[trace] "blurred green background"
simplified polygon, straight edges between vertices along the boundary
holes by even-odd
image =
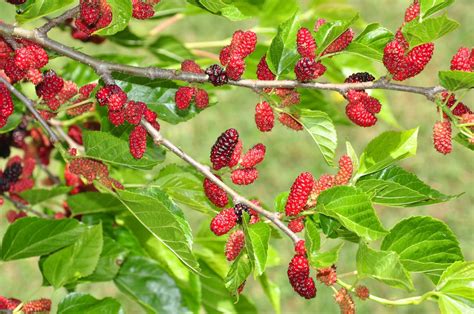
[[[270,134],[264,134],[257,131],[253,118],[255,104],[259,101],[259,97],[247,89],[234,89],[217,92],[215,96],[219,103],[188,122],[174,126],[163,123],[163,134],[203,163],[207,161],[209,150],[217,136],[224,130],[231,127],[238,129],[247,148],[258,142],[264,143],[267,147],[267,158],[260,168],[260,178],[252,186],[240,189],[244,195],[257,196],[271,207],[275,196],[280,192],[288,190],[294,178],[302,171],[310,171],[316,176],[335,171],[327,167],[315,144],[307,133],[290,131],[278,124]],[[389,229],[399,220],[412,215],[429,215],[445,221],[459,238],[466,260],[474,259],[473,241],[474,213],[471,205],[474,200],[472,155],[464,148],[454,143],[454,152],[446,157],[438,153],[432,148],[431,129],[438,116],[433,105],[421,96],[389,91],[386,103],[390,105],[401,129],[420,127],[417,156],[401,162],[403,167],[414,173],[431,186],[447,194],[466,193],[459,198],[448,203],[424,207],[406,209],[378,207],[377,211],[385,227]],[[201,63],[207,65],[213,62],[208,55],[218,53],[219,47],[207,42],[227,40],[235,30],[252,28],[258,24],[256,20],[233,22],[221,17],[208,14],[198,14],[181,19],[154,35],[149,35],[150,30],[165,23],[167,19],[131,23],[131,28],[135,33],[153,38],[169,34],[176,36],[199,54],[206,57]],[[393,31],[397,29],[403,19],[404,10],[411,1],[350,0],[316,1],[299,1],[308,25],[318,18],[318,9],[343,15],[357,9],[364,23],[378,22]],[[447,10],[450,17],[462,24],[456,31],[437,41],[433,58],[425,71],[414,79],[406,80],[406,84],[429,86],[437,84],[437,70],[449,68],[449,61],[459,46],[473,46],[472,0],[459,0]],[[270,277],[281,289],[282,313],[338,313],[338,309],[332,300],[332,289],[319,285],[317,299],[307,301],[297,296],[288,283],[286,269],[292,250],[287,239],[273,241],[281,256],[281,266],[269,270]],[[0,263],[0,294],[25,299],[50,296],[53,292],[53,300],[58,301],[66,292],[41,287],[41,277],[35,258],[23,261]],[[386,130],[397,129],[381,120],[375,127],[364,129],[352,125],[338,126],[338,157],[345,152],[345,141],[350,141],[359,154],[372,138]],[[392,308],[382,306],[374,302],[361,302],[356,300],[358,313],[438,313],[436,304],[427,302],[417,306]],[[129,50],[109,42],[99,46],[72,41],[67,33],[54,31],[52,36],[65,43],[83,47],[84,51],[91,53],[107,53],[130,54]],[[140,309],[135,306],[111,284],[81,285],[80,290],[89,292],[98,297],[116,295],[125,305],[128,313],[141,313]],[[255,301],[261,313],[273,313],[271,306],[258,283],[250,279],[244,293]],[[346,242],[338,266],[338,272],[342,273],[354,270],[356,245]],[[373,294],[388,298],[399,298],[415,295],[389,288],[372,281],[365,281]],[[14,14],[13,7],[2,1],[0,5],[0,19],[11,22]],[[429,288],[429,282],[424,277],[414,275],[418,295]],[[336,109],[342,113],[345,104],[339,95],[328,93],[329,98]],[[4,206],[0,208],[0,234],[4,234],[7,224],[4,214],[11,208]],[[259,41],[270,41],[274,30],[263,29],[259,36]],[[203,216],[189,211],[190,220],[198,224]],[[144,53],[144,65],[157,62],[152,55]],[[472,106],[473,92],[465,96],[464,101]],[[376,65],[377,70],[376,77],[385,74],[382,66]],[[331,240],[324,243],[324,248],[331,248],[337,241]],[[181,162],[170,155],[168,162]],[[60,57],[54,64],[60,65],[62,61]],[[171,1],[180,6],[183,2]],[[264,25],[273,28],[278,25]]]

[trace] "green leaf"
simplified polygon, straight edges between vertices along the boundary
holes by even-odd
[[[110,5],[112,13],[112,20],[110,24],[106,27],[99,30],[94,33],[96,35],[107,36],[115,34],[125,29],[129,23],[131,19],[132,15],[132,4],[130,0],[107,0],[107,3]]]
[[[268,246],[270,238],[271,230],[267,223],[261,222],[249,225],[245,224],[246,228],[245,227],[246,238],[245,245],[247,249],[250,259],[255,268],[257,274],[260,275],[265,271],[268,253]]]
[[[353,166],[353,173],[355,173],[358,171],[359,167],[359,159],[357,154],[352,146],[350,142],[346,141],[346,148],[347,154],[350,158],[352,162]]]
[[[281,308],[280,295],[281,295],[279,286],[273,282],[269,279],[267,274],[263,273],[262,275],[258,277],[260,283],[267,297],[272,305],[273,308],[276,314],[280,314],[281,312]]]
[[[355,14],[352,18],[345,20],[340,20],[331,22],[327,22],[321,26],[315,34],[315,38],[317,46],[316,55],[321,55],[328,46],[333,42],[342,34],[359,18],[359,14]]]
[[[415,216],[403,220],[393,227],[389,234],[385,237],[380,248],[386,251],[395,251],[399,256],[401,262],[409,272],[421,272],[426,274],[433,278],[439,277],[444,270],[452,263],[464,259],[458,241],[453,233],[445,223],[430,217]]]
[[[43,264],[43,274],[49,283],[56,288],[72,283],[81,278],[92,274],[97,265],[102,249],[103,244],[102,225],[95,225],[85,230],[73,245],[69,246],[54,253],[47,257]]]
[[[334,162],[335,151],[337,147],[337,135],[335,127],[330,117],[324,112],[304,109],[300,111],[299,120],[317,144],[325,160],[328,165],[333,166]]]
[[[94,271],[91,275],[84,278],[84,281],[109,281],[114,279],[118,272],[123,262],[128,254],[128,250],[118,243],[111,238],[105,236],[104,239],[103,248],[98,261],[97,266]]]
[[[197,115],[201,111],[193,106],[186,110],[179,110],[175,104],[175,94],[179,86],[173,82],[164,80],[151,80],[147,78],[140,78],[121,75],[123,76],[117,75],[116,84],[120,86],[127,94],[130,100],[145,102],[149,107],[152,110],[157,113],[160,119],[172,124],[177,124],[188,120]]]
[[[415,289],[410,275],[400,262],[398,255],[394,252],[384,251],[377,251],[370,248],[364,243],[360,243],[356,258],[358,277],[360,278],[369,277],[381,281],[390,286],[411,291]]]
[[[393,33],[389,30],[383,27],[378,23],[373,23],[368,25],[367,25],[363,32],[358,35],[345,50],[347,52],[353,53],[358,55],[369,59],[373,59],[381,62],[383,57],[383,51],[386,44],[394,37]]]
[[[141,159],[135,159],[130,153],[128,141],[116,137],[107,132],[91,131],[83,131],[83,137],[84,145],[87,156],[95,158],[109,164],[117,166],[143,170],[152,168],[164,160],[164,153],[158,158],[147,151]]]
[[[122,46],[134,48],[141,47],[145,46],[145,39],[136,35],[136,34],[131,31],[129,27],[126,27],[125,29],[119,32],[112,36],[109,36],[108,39],[109,40],[117,44]]]
[[[123,204],[113,196],[109,194],[96,192],[85,192],[70,196],[67,200],[68,205],[71,209],[73,216],[88,214],[103,213],[115,212],[127,210],[126,209]]]
[[[50,189],[33,189],[20,193],[20,195],[23,199],[27,200],[30,204],[31,205],[35,205],[55,197],[61,195],[68,193],[71,189],[71,187],[63,186],[57,186]]]
[[[168,204],[169,200],[166,200],[162,197],[152,197],[138,194],[123,190],[118,192],[121,201],[141,224],[156,238],[161,242],[172,252],[186,265],[195,272],[199,272],[199,266],[191,250],[191,245],[187,236],[184,231],[182,226],[176,215],[170,209]]]
[[[373,194],[372,202],[382,204],[387,206],[412,207],[438,203],[448,201],[453,198],[458,197],[443,194],[438,191],[433,189],[422,181],[415,175],[396,165],[392,165],[380,171],[362,177],[356,182],[356,187],[362,190],[368,194]]]
[[[123,313],[123,309],[121,305],[118,301],[114,299],[109,297],[102,299],[97,299],[90,295],[83,293],[75,292],[69,294],[61,300],[61,301],[58,305],[58,314],[77,314],[81,313],[96,314],[115,314]]]
[[[280,212],[284,212],[285,210],[286,203],[289,195],[289,191],[285,191],[280,193],[275,197],[274,201],[274,205],[275,211]]]
[[[474,262],[455,262],[443,272],[436,288],[439,293],[437,293],[439,307],[442,314],[454,314],[471,313],[474,309]]]
[[[134,299],[150,313],[184,313],[189,311],[183,304],[183,298],[181,292],[174,279],[167,274],[156,261],[146,257],[138,256],[132,256],[127,258],[125,262],[120,269],[119,273],[114,282],[121,291]]]
[[[73,219],[52,220],[33,217],[26,217],[16,221],[9,226],[3,238],[1,256],[4,261],[12,260],[48,254],[71,244],[76,241],[84,230],[77,220]]]
[[[174,164],[172,164],[161,169],[159,174],[154,183],[160,187],[165,192],[169,195],[172,200],[179,204],[204,213],[214,213],[215,211],[203,191],[203,179],[197,176],[193,169],[178,166]]]
[[[411,47],[415,47],[419,45],[432,42],[437,39],[442,37],[447,34],[455,30],[459,25],[459,23],[455,21],[450,19],[445,15],[439,17],[426,19],[420,21],[416,19],[406,24],[402,29],[403,34],[405,38],[408,42]]]
[[[470,150],[473,151],[474,151],[474,144],[469,141],[469,137],[462,133],[458,133],[457,135],[452,138],[458,143]]]
[[[294,66],[299,57],[299,56],[296,50],[296,35],[300,25],[298,21],[296,13],[293,16],[279,26],[277,34],[273,39],[268,50],[266,57],[267,62],[270,69],[275,75],[279,76],[289,72]]]
[[[450,91],[455,91],[463,89],[470,89],[474,88],[474,72],[467,72],[455,70],[453,71],[440,71],[439,74],[440,85],[449,90]]]
[[[449,6],[453,3],[454,3],[454,0],[420,0],[420,6],[421,16],[425,19],[430,16]]]
[[[310,265],[317,268],[328,267],[334,264],[338,261],[339,257],[339,254],[341,249],[345,242],[341,242],[341,243],[327,251],[314,252],[310,255],[309,256]]]
[[[29,4],[21,13],[16,15],[16,21],[20,23],[24,23],[32,21],[60,10],[67,7],[76,1],[72,0],[52,1],[50,0],[36,0],[29,3]]]
[[[188,0],[188,2],[203,9],[207,10],[207,11],[217,15],[221,15],[231,20],[236,21],[243,20],[251,17],[245,15],[233,2],[229,2],[221,0]]]
[[[321,193],[318,198],[318,204],[316,208],[321,214],[329,216],[338,220],[344,227],[360,236],[370,240],[375,240],[385,235],[387,232],[383,227],[373,208],[369,198],[365,193],[353,187],[345,186],[339,186],[327,190]]]
[[[230,268],[228,273],[225,279],[225,285],[228,290],[232,295],[236,295],[238,299],[239,294],[237,291],[240,286],[244,283],[252,271],[252,267],[250,261],[245,256],[241,255],[233,262]]]
[[[378,171],[387,167],[396,161],[416,155],[418,128],[401,132],[393,131],[385,132],[378,136],[369,143],[360,157],[360,164],[357,176],[358,177]]]
[[[309,217],[308,216],[305,220],[305,244],[306,250],[309,256],[316,253],[320,248],[321,243],[319,230],[317,227],[316,223]]]
[[[181,41],[176,38],[172,36],[166,35],[162,35],[155,41],[149,46],[149,50],[163,62],[166,64],[173,64],[180,63],[186,59],[192,59],[193,55],[184,45]]]

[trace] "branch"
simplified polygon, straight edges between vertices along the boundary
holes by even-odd
[[[38,32],[44,36],[46,36],[49,31],[55,27],[62,24],[67,20],[76,16],[80,11],[80,8],[81,7],[77,6],[65,12],[59,16],[55,18],[51,19],[45,24],[37,29]]]
[[[34,107],[34,103],[20,92],[9,82],[4,78],[0,75],[0,82],[4,84],[12,94],[14,94],[20,101],[24,103],[28,110],[32,113],[35,118],[41,125],[48,134],[52,143],[54,144],[60,141],[57,136],[47,123]]]
[[[26,211],[31,213],[39,217],[44,218],[49,218],[49,216],[32,208],[17,201],[12,199],[11,197],[5,194],[3,194],[2,197],[6,199],[10,202],[19,210]]]
[[[46,37],[38,30],[28,30],[16,27],[12,25],[6,24],[0,22],[0,33],[4,35],[9,35],[28,39],[37,43],[60,54],[90,66],[109,83],[111,82],[111,73],[116,72],[152,79],[161,79],[203,83],[208,81],[208,76],[204,74],[199,74],[189,73],[155,67],[139,67],[119,64],[100,60],[73,49]],[[425,87],[417,86],[409,86],[390,82],[383,78],[376,81],[360,83],[338,83],[340,84],[314,82],[304,83],[292,80],[276,80],[272,81],[250,80],[246,79],[237,81],[230,80],[228,84],[235,86],[243,87],[255,90],[260,90],[266,88],[300,88],[336,91],[340,93],[345,93],[351,89],[375,89],[392,90],[423,95],[430,100],[434,100],[435,95],[445,90],[440,86]]]

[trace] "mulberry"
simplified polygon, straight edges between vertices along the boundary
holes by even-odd
[[[312,190],[314,186],[314,179],[312,175],[308,172],[304,172],[299,175],[294,182],[290,190],[290,194],[289,194],[285,208],[285,212],[287,216],[294,216],[301,212],[306,204]]]
[[[270,70],[266,61],[266,55],[264,55],[260,60],[257,66],[257,78],[260,80],[275,80],[276,76]]]
[[[260,143],[253,147],[242,157],[242,161],[240,163],[241,166],[245,168],[251,168],[262,162],[264,159],[266,151],[266,146]]]
[[[296,131],[300,131],[303,130],[303,125],[292,116],[286,113],[280,113],[279,116],[279,122],[283,125],[287,127]]]
[[[243,231],[241,230],[236,230],[236,231],[232,233],[227,241],[225,249],[225,254],[228,261],[232,261],[236,259],[242,250],[245,244],[245,236]]]
[[[274,119],[275,119],[273,111],[268,102],[264,101],[262,102],[257,104],[255,108],[255,122],[258,129],[262,132],[268,132],[272,130],[274,125]]]
[[[310,31],[306,28],[301,28],[298,30],[297,37],[297,48],[298,52],[301,56],[302,57],[307,57],[313,59],[315,58],[316,43]]]
[[[317,62],[312,58],[306,57],[299,59],[295,66],[294,71],[296,75],[298,81],[303,82],[307,82],[316,79],[325,73],[326,67],[319,62]]]
[[[259,174],[257,169],[253,168],[248,168],[244,169],[238,169],[233,171],[231,175],[231,179],[234,184],[241,185],[247,185],[251,184],[256,180],[257,180]]]
[[[335,184],[338,185],[346,185],[349,181],[352,176],[353,168],[353,164],[351,158],[347,155],[343,155],[339,160],[339,170],[335,177]]]
[[[228,197],[226,192],[216,184],[207,178],[205,178],[203,184],[204,191],[206,196],[215,206],[223,208],[224,207],[228,204]]]
[[[237,221],[237,217],[234,212],[234,208],[229,208],[223,210],[216,215],[212,220],[210,226],[211,231],[218,236],[224,235],[225,234],[230,231],[233,227],[235,227]]]
[[[433,128],[433,140],[435,149],[439,152],[443,154],[449,154],[452,150],[452,140],[451,136],[452,130],[450,121],[445,121],[441,122],[441,121],[436,122]]]
[[[138,124],[131,132],[129,138],[129,148],[132,155],[135,159],[141,159],[143,156],[146,150],[146,144],[147,134],[146,130],[143,126],[139,125]]]
[[[175,102],[178,109],[183,110],[187,109],[190,105],[193,99],[195,91],[195,89],[191,87],[179,87],[175,94]]]
[[[225,84],[228,82],[228,78],[226,72],[223,68],[216,64],[209,66],[205,71],[205,75],[207,73],[209,82],[210,82],[215,86],[220,86]]]
[[[299,218],[292,219],[288,224],[288,228],[292,231],[296,233],[297,233],[301,232],[304,228],[304,218],[302,217],[297,217]]]
[[[453,70],[457,70],[461,71],[470,72],[474,71],[474,49],[469,50],[469,48],[461,47],[453,57],[451,61],[451,65],[450,69]]]
[[[214,170],[218,170],[228,165],[232,157],[233,152],[238,142],[239,136],[238,131],[232,128],[222,133],[217,140],[213,146],[211,150],[210,160],[213,165]]]

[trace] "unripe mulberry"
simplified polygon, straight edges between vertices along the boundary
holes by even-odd
[[[319,62],[317,62],[312,58],[306,57],[299,59],[295,66],[294,71],[296,75],[298,81],[303,82],[307,82],[316,79],[325,73],[326,67]]]
[[[234,32],[230,46],[230,57],[237,56],[243,59],[253,52],[255,49],[257,41],[257,37],[255,33],[251,31],[244,31],[239,30]]]
[[[304,172],[299,175],[295,180],[290,190],[290,191],[285,208],[285,212],[287,216],[295,216],[302,211],[308,200],[310,194],[314,186],[314,179],[310,172]]]
[[[234,227],[235,227],[237,221],[237,217],[234,212],[234,208],[229,208],[223,210],[216,215],[212,220],[210,226],[211,231],[218,236],[224,235]]]
[[[260,80],[275,80],[276,76],[270,70],[266,61],[266,55],[264,55],[260,60],[257,66],[257,78]]]
[[[450,108],[452,112],[455,116],[461,116],[467,113],[472,113],[472,112],[469,107],[468,107],[464,104],[461,102],[457,102],[457,101],[454,95],[452,93],[451,95],[447,92],[443,92],[442,95],[442,101],[447,103],[445,104]],[[454,109],[451,109],[456,103],[458,103],[457,104]],[[450,95],[449,98],[448,100],[448,95]],[[447,116],[444,117],[447,118]]]
[[[357,296],[358,297],[362,300],[366,300],[370,295],[369,290],[366,286],[361,285],[359,285],[355,287],[355,292]]]
[[[124,109],[125,113],[125,119],[128,123],[136,125],[140,123],[141,120],[144,115],[147,108],[146,104],[142,102],[139,102],[129,101]]]
[[[184,60],[181,64],[181,71],[186,72],[194,73],[199,74],[203,74],[204,72],[197,63],[192,60],[186,59],[188,60]]]
[[[344,314],[355,314],[355,304],[352,298],[349,293],[345,288],[340,288],[342,289],[338,290],[334,297],[335,300],[338,304],[340,308],[340,312]]]
[[[279,113],[279,122],[283,125],[287,127],[296,131],[300,131],[303,130],[303,125],[299,122],[292,116],[290,114],[284,113]]]
[[[316,278],[321,282],[329,286],[333,285],[337,280],[337,276],[335,264],[330,267],[322,268],[317,269],[317,273]]]
[[[381,108],[380,102],[375,98],[370,96],[362,91],[350,90],[347,94],[347,98],[349,99],[349,103],[346,107],[346,114],[351,121],[360,126],[365,127],[373,126],[378,121],[374,114],[380,112]]]
[[[354,31],[350,28],[349,28],[335,40],[324,50],[323,55],[333,53],[339,52],[345,49],[352,41],[354,36]]]
[[[313,59],[315,58],[316,43],[311,33],[308,29],[303,27],[298,30],[296,43],[297,41],[297,48],[298,52],[301,56],[302,57],[307,57]]]
[[[229,162],[228,166],[231,168],[237,165],[239,162],[241,158],[242,153],[243,145],[242,141],[239,139],[237,144],[232,154],[231,160]]]
[[[461,71],[470,72],[474,71],[474,49],[469,50],[469,48],[461,47],[453,57],[451,61],[451,65],[450,69],[453,70],[457,70]]]
[[[195,90],[194,88],[185,86],[186,87],[179,87],[175,94],[175,102],[178,109],[183,110],[187,109],[190,105],[192,101],[194,96]]]
[[[8,118],[13,114],[14,110],[14,105],[9,91],[5,85],[1,83],[0,84],[0,128],[2,128],[6,123]]]
[[[268,102],[264,101],[262,102],[257,104],[255,110],[255,120],[257,128],[262,132],[268,132],[272,130],[274,125],[274,114],[272,109],[268,103]]]
[[[26,314],[31,314],[41,312],[50,312],[51,310],[51,300],[49,299],[38,299],[40,300],[36,300],[25,303],[22,309],[22,311]]]
[[[224,207],[228,204],[228,197],[226,192],[216,184],[207,178],[205,178],[203,184],[204,191],[206,196],[215,206],[223,208]]]
[[[228,82],[228,78],[226,72],[223,68],[216,64],[209,66],[205,71],[205,75],[207,73],[209,82],[210,82],[215,86],[220,86],[225,84]]]
[[[198,109],[205,109],[209,104],[209,98],[208,94],[205,90],[197,88],[195,92],[195,104]]]
[[[225,46],[220,52],[219,56],[219,60],[223,66],[226,66],[229,62],[230,58],[231,48],[230,46]]]
[[[227,77],[232,80],[239,80],[244,72],[245,70],[245,61],[239,57],[231,57],[228,64],[226,68]]]
[[[26,212],[22,211],[9,210],[6,215],[7,220],[9,223],[13,223],[17,220],[24,217],[28,217],[27,216]],[[0,310],[2,309],[0,306]],[[16,306],[15,307],[16,309]]]
[[[226,243],[225,250],[225,254],[228,261],[232,261],[236,259],[242,250],[245,244],[245,236],[243,231],[241,230],[237,230],[231,234],[228,239]]]
[[[295,254],[303,256],[306,256],[305,240],[300,240],[296,243],[295,248]]]
[[[37,45],[28,45],[15,50],[15,54],[14,59],[15,63],[20,69],[24,70],[35,69],[39,69],[43,67],[47,64],[49,60],[48,55],[44,49]]]
[[[266,151],[266,146],[260,143],[253,147],[242,157],[242,161],[240,163],[241,166],[245,168],[251,168],[262,162],[264,159]]]
[[[256,180],[257,180],[259,174],[257,169],[253,168],[248,168],[244,169],[238,169],[233,171],[231,175],[231,179],[234,184],[241,185],[247,185],[251,184]]]
[[[119,86],[114,84],[110,84],[103,87],[97,92],[96,97],[100,105],[107,105],[110,110],[118,110],[122,108],[125,104],[127,100],[127,95]]]
[[[135,159],[141,159],[143,156],[146,150],[146,145],[147,133],[146,129],[142,126],[141,125],[137,125],[131,132],[129,138],[129,148],[132,155]]]
[[[409,22],[413,20],[419,16],[420,14],[420,5],[418,1],[419,0],[415,0],[406,10],[405,12],[405,16],[404,18],[405,22]]]
[[[118,110],[109,110],[108,113],[108,118],[111,123],[116,126],[118,126],[122,125],[125,121],[125,110],[122,108]]]
[[[82,131],[80,127],[76,125],[73,125],[69,127],[68,132],[68,136],[80,145],[83,145],[83,142]]]
[[[352,176],[353,168],[353,164],[351,158],[347,155],[343,155],[339,160],[339,170],[335,177],[335,184],[338,185],[346,185],[349,181]]]
[[[295,233],[297,233],[301,232],[304,228],[304,218],[302,217],[297,217],[299,218],[292,219],[288,224],[288,228]]]
[[[447,121],[440,121],[436,122],[433,128],[433,140],[435,149],[439,152],[443,154],[449,154],[452,150],[452,139],[451,135],[452,131],[450,121],[446,120]]]
[[[4,64],[4,68],[3,69],[5,74],[10,80],[12,84],[20,81],[25,77],[27,73],[26,71],[19,68],[15,63],[13,57],[9,57],[5,62]]]
[[[228,165],[232,157],[233,152],[238,142],[239,135],[236,129],[231,128],[222,133],[217,140],[213,146],[211,150],[210,160],[213,165],[213,170],[218,170]]]
[[[150,4],[143,2],[140,0],[132,0],[133,7],[132,16],[137,19],[143,20],[148,19],[154,16],[155,12],[153,6]]]
[[[62,89],[64,85],[64,80],[56,74],[53,70],[48,70],[50,71],[45,72],[43,76],[43,81],[36,86],[36,91],[37,95],[45,99],[50,99],[56,96]]]

